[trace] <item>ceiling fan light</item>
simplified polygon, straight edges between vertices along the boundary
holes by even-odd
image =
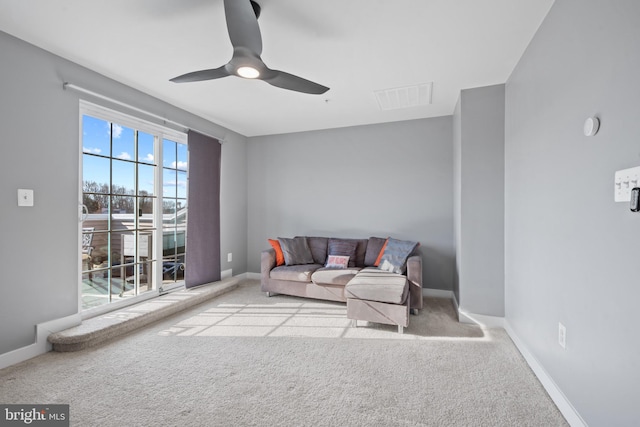
[[[242,66],[244,67],[239,67],[237,70],[237,74],[241,77],[250,79],[254,79],[258,77],[259,77],[260,74],[258,70],[252,67],[246,66]]]

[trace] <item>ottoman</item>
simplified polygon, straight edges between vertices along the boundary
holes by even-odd
[[[409,286],[406,276],[372,268],[368,268],[361,271],[347,283],[344,290],[347,301],[347,318],[353,319],[353,326],[357,328],[357,320],[363,320],[378,323],[397,325],[399,333],[403,333],[403,328],[409,325],[410,303]]]

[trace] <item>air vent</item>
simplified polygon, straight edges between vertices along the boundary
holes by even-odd
[[[380,109],[384,111],[430,105],[432,102],[432,90],[433,82],[423,84],[375,91],[374,90]]]

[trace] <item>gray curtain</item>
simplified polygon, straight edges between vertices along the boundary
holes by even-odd
[[[187,245],[185,276],[185,286],[188,288],[216,281],[221,280],[220,245],[220,179],[221,145],[217,139],[189,130],[188,137],[189,158],[188,171],[189,176],[188,183]]]

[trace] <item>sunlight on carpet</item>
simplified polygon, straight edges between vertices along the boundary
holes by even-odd
[[[408,326],[403,334],[398,334],[396,326],[359,321],[357,327],[353,327],[351,320],[346,317],[346,304],[326,301],[310,301],[306,299],[281,295],[268,297],[259,291],[259,287],[245,285],[238,291],[219,297],[217,302],[189,317],[160,332],[159,336],[198,337],[291,337],[314,338],[377,339],[415,340],[465,340],[484,341],[491,340],[490,334],[486,334],[483,329],[475,325],[467,325],[454,322],[455,312],[449,300],[441,299],[425,299],[425,308],[417,315],[412,315]]]

